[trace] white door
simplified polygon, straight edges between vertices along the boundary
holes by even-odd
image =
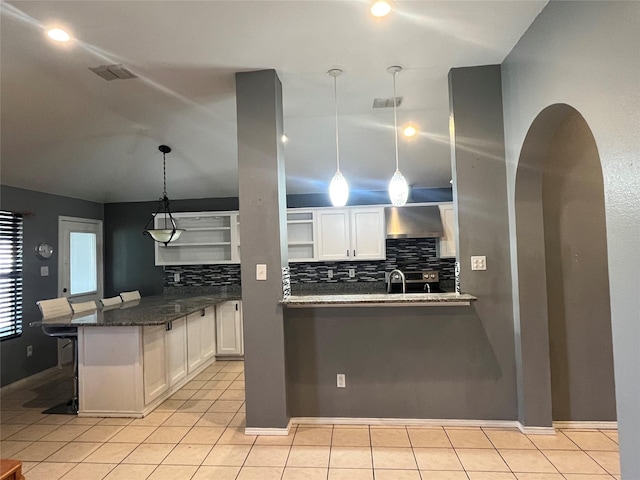
[[[189,375],[203,363],[201,338],[202,326],[202,319],[204,319],[204,310],[192,313],[187,316],[187,347],[188,369]]]
[[[351,238],[352,258],[355,260],[369,260],[386,259],[386,254],[384,211],[382,208],[356,208],[351,210]]]
[[[208,307],[205,311],[205,315],[201,321],[201,353],[204,361],[214,357],[216,352],[216,339],[215,311],[215,307]]]
[[[243,337],[240,305],[240,301],[227,301],[216,306],[216,327],[217,355],[243,355]]]
[[[171,387],[187,376],[187,351],[186,328],[186,318],[182,318],[171,322],[171,330],[166,332],[166,341],[168,360],[169,387]]]
[[[58,295],[68,297],[70,302],[81,302],[93,300],[98,301],[103,296],[103,249],[102,220],[87,219],[59,216]]]
[[[143,326],[143,367],[144,389],[144,397],[145,405],[148,405],[164,393],[169,387],[169,376],[167,368],[167,361],[165,325]]]
[[[349,223],[349,214],[348,210],[329,209],[318,211],[318,228],[319,232],[318,255],[319,260],[328,261],[351,259]]]

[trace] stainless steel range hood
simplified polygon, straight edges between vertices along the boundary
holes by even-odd
[[[438,206],[405,206],[403,207],[385,207],[386,233],[387,238],[420,238],[443,237],[443,227],[440,212]]]

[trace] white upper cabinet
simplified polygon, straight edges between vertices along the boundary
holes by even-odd
[[[438,256],[441,258],[456,258],[456,247],[455,240],[457,228],[453,203],[448,204],[443,204],[439,205],[440,212],[443,225],[443,237],[440,238],[438,244]]]
[[[355,207],[346,209],[323,209],[317,211],[318,219],[318,260],[322,261],[363,260],[372,260],[385,259],[386,254],[385,247],[385,236],[384,209],[380,207]]]
[[[288,251],[288,257],[289,261],[311,261],[315,260],[317,252],[317,231],[314,210],[288,210],[287,215]]]

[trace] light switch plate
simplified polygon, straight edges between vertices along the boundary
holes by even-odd
[[[180,283],[180,273],[174,273],[174,282],[178,283],[179,281]]]
[[[41,274],[41,276],[49,276],[49,267],[47,266],[41,266],[40,270]]]
[[[474,270],[483,271],[487,269],[486,260],[486,256],[471,256],[471,270]]]
[[[267,280],[267,268],[266,264],[257,264],[256,267],[256,280]]]
[[[327,278],[332,279],[334,275],[334,273],[332,269],[329,269],[327,272]]]

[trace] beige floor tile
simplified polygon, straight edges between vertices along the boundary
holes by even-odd
[[[311,468],[289,467],[285,467],[283,475],[282,480],[327,480],[327,468]],[[354,478],[349,480],[355,480]]]
[[[421,471],[422,480],[468,480],[467,474],[463,471]]]
[[[87,457],[86,457],[84,461],[90,463],[120,463],[139,445],[134,443],[105,443]]]
[[[531,449],[535,450],[536,446],[524,434],[517,430],[485,429],[483,429],[485,434],[490,440],[493,445],[496,449]]]
[[[245,462],[244,466],[285,467],[291,446],[253,446]]]
[[[245,382],[241,380],[237,380],[232,382],[231,383],[228,387],[228,389],[234,390],[238,389],[243,390],[245,389]]]
[[[240,470],[240,467],[211,466],[210,466],[200,466],[191,480],[235,480]]]
[[[360,469],[359,468],[369,469],[373,467],[372,458],[371,447],[334,447],[331,448],[329,468]]]
[[[91,426],[96,425],[100,422],[101,418],[87,417],[75,417],[64,424],[69,425],[87,425]]]
[[[156,408],[156,411],[176,411],[187,401],[183,400],[175,400],[169,399],[164,402]]]
[[[92,426],[82,425],[62,425],[41,439],[44,441],[71,441],[75,439],[88,430]]]
[[[169,398],[172,400],[187,400],[192,398],[196,392],[199,392],[196,390],[189,390],[181,389],[175,393]]]
[[[306,426],[300,425],[297,429],[293,444],[296,445],[321,446],[326,446],[331,445],[333,428],[331,427],[324,427]]]
[[[371,441],[369,432],[369,428],[334,428],[333,432],[332,443],[333,446],[355,447],[366,447],[371,445]]]
[[[620,475],[620,457],[618,452],[598,451],[589,451],[585,452],[598,463],[602,467],[610,474],[615,475]]]
[[[239,373],[235,372],[220,372],[215,375],[214,374],[213,380],[225,380],[232,381],[237,380]]]
[[[562,474],[556,473],[515,473],[516,478],[519,480],[563,480],[566,478]]]
[[[287,463],[287,467],[305,467],[328,468],[329,464],[330,450],[330,446],[317,446],[295,445],[295,442],[290,451]]]
[[[565,430],[562,432],[583,450],[618,451],[618,444],[600,431],[587,431]]]
[[[230,362],[222,368],[223,373],[224,372],[232,372],[239,373],[244,371],[244,362],[240,361],[233,361],[235,362]]]
[[[178,444],[162,462],[163,465],[194,465],[198,466],[202,464],[204,460],[208,455],[212,448],[212,445],[186,444]]]
[[[217,400],[224,391],[225,390],[211,389],[201,389],[203,390],[194,391],[193,396],[190,398],[193,400],[205,400],[212,401]]]
[[[211,389],[224,391],[234,382],[227,380],[213,380],[208,382],[207,382],[203,389]]]
[[[208,381],[198,380],[192,380],[186,384],[180,389],[183,390],[198,390],[204,387],[207,382]]]
[[[229,426],[240,427],[245,428],[246,426],[246,414],[241,412],[238,412],[229,423]]]
[[[188,400],[177,410],[180,412],[194,412],[205,413],[213,406],[214,402],[213,400]]]
[[[74,463],[66,463],[44,462],[39,464],[30,470],[28,476],[28,480],[58,480],[77,465]]]
[[[156,465],[143,465],[123,464],[115,466],[115,467],[105,478],[105,480],[146,480],[152,472],[157,468]]]
[[[9,440],[0,442],[0,450],[2,458],[10,458],[15,456],[19,452],[30,446],[34,442],[24,441],[7,441]],[[61,443],[64,445],[64,442]]]
[[[417,465],[411,448],[387,447],[372,447],[374,470],[379,469],[417,469]]]
[[[114,468],[114,464],[80,463],[61,478],[61,480],[101,480]]]
[[[592,474],[602,474],[607,473],[597,463],[584,452],[580,451],[547,450],[542,452],[552,464],[557,468],[559,472],[564,474],[569,473]]]
[[[452,446],[443,428],[416,428],[408,427],[407,430],[411,443],[412,447],[430,447],[451,448]]]
[[[506,472],[466,472],[470,480],[516,480],[516,476],[512,473]]]
[[[619,444],[619,440],[618,431],[616,430],[601,430],[602,433],[611,439],[615,442]]]
[[[130,425],[133,426],[159,426],[170,417],[174,413],[170,412],[158,412],[154,411],[148,415],[143,418],[133,420]]]
[[[48,415],[40,413],[39,411],[28,411],[2,421],[3,424],[33,424],[43,419],[48,417]]]
[[[528,439],[540,450],[579,450],[579,447],[574,443],[560,431],[557,431],[555,435],[527,435]]]
[[[67,424],[71,420],[77,418],[72,416],[64,415],[57,415],[51,414],[53,415],[48,415],[44,418],[35,423],[38,424],[60,425]]]
[[[189,480],[195,473],[198,467],[197,466],[173,465],[159,465],[148,478],[148,480]]]
[[[212,412],[203,414],[199,421],[197,422],[195,426],[213,426],[224,427],[228,426],[228,425],[235,415],[235,413],[222,412],[218,412],[210,413]]]
[[[204,465],[223,466],[236,466],[241,467],[244,463],[251,449],[251,445],[215,445],[203,462]]]
[[[373,447],[410,447],[411,445],[406,428],[383,428],[373,427],[370,429],[371,439],[371,443]]]
[[[71,442],[66,445],[54,453],[46,459],[49,462],[64,462],[75,463],[83,461],[88,456],[100,447],[103,443],[91,442]]]
[[[238,475],[237,480],[280,480],[282,476],[283,472],[283,468],[279,467],[243,467]]]
[[[0,440],[4,440],[18,432],[28,427],[28,425],[18,424],[2,424],[0,431]]]
[[[99,442],[106,442],[124,428],[123,426],[114,426],[100,425],[96,425],[91,427],[86,431],[74,439],[76,441]]]
[[[564,478],[567,480],[611,480],[612,476],[605,474],[564,474]]]
[[[119,426],[126,426],[130,424],[133,420],[134,419],[129,418],[109,417],[107,418],[101,419],[98,423],[98,425]]]
[[[382,470],[376,469],[374,472],[376,480],[421,480],[420,472],[416,470],[393,470],[395,469]]]
[[[223,433],[225,429],[222,427],[192,427],[179,443],[186,444],[203,444],[214,445]]]
[[[219,444],[251,445],[255,442],[256,436],[248,435],[244,435],[244,428],[228,427],[224,432],[218,441]]]
[[[413,449],[419,470],[433,470],[437,471],[446,470],[464,470],[453,448],[415,448]]]
[[[199,374],[195,377],[194,376],[194,380],[201,380],[208,381],[212,379],[216,372],[208,372],[206,371]]]
[[[227,389],[229,390],[224,391],[220,396],[220,400],[237,400],[244,401],[245,399],[245,394],[244,390],[234,389],[236,390]]]
[[[468,471],[501,472],[509,471],[508,467],[496,450],[482,449],[456,449],[456,452],[465,470]]]
[[[328,470],[328,480],[373,480],[374,476],[372,469],[337,469],[333,468]],[[303,480],[303,477],[300,477],[300,480]],[[325,477],[321,477],[324,479]]]
[[[296,427],[295,426],[290,429],[289,435],[261,435],[257,436],[255,443],[257,445],[292,445],[296,431]]]
[[[216,400],[208,410],[208,412],[216,412],[233,413],[237,413],[244,402],[240,400]]]
[[[109,442],[128,443],[141,443],[159,427],[149,426],[126,426],[115,435],[109,439]]]
[[[178,426],[185,427],[183,426],[192,427],[199,421],[203,414],[204,413],[198,412],[185,412],[179,411],[172,414],[161,426]]]
[[[136,447],[122,462],[126,464],[144,464],[157,465],[161,463],[171,451],[175,448],[175,444],[143,444]]]
[[[22,464],[22,472],[23,474],[27,472],[39,464],[41,462],[27,462],[23,461]]]
[[[12,435],[8,440],[15,441],[37,441],[50,434],[57,429],[62,428],[57,425],[36,424],[34,425],[30,425]],[[65,441],[63,438],[56,441]]]
[[[545,473],[559,473],[556,469],[539,450],[518,450],[500,449],[499,452],[513,473],[514,472]]]
[[[480,448],[494,448],[489,440],[481,429],[458,429],[444,428],[454,448],[469,448],[473,449]]]
[[[34,442],[19,451],[17,457],[23,461],[42,461],[66,445],[68,442]],[[7,454],[3,448],[3,455]],[[12,455],[16,457],[16,454]]]
[[[150,435],[144,440],[144,443],[176,443],[180,442],[190,429],[190,427],[170,427],[160,426]]]

